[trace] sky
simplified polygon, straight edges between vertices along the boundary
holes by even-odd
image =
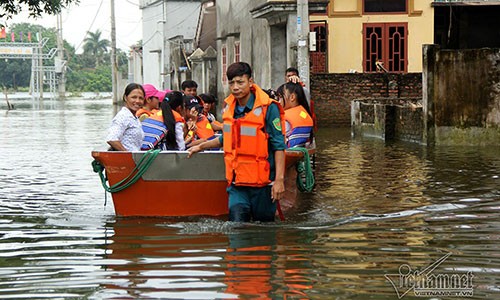
[[[71,5],[62,11],[63,37],[67,42],[75,47],[77,53],[83,52],[83,41],[88,31],[94,32],[99,29],[102,33],[101,37],[106,39],[111,40],[111,7],[110,0],[80,0],[79,5]],[[115,0],[116,47],[128,52],[130,46],[142,39],[142,12],[139,8],[139,0]],[[38,19],[28,18],[28,13],[24,10],[22,13],[7,21],[3,21],[2,23],[12,24],[26,22],[41,25],[48,28],[57,26],[57,17],[44,14]]]

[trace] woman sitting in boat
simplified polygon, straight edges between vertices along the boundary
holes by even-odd
[[[170,91],[165,97],[160,106],[160,110],[150,116],[143,121],[142,125],[145,135],[142,144],[141,150],[157,149],[168,150],[185,150],[184,134],[185,120],[182,116],[184,109],[183,96],[181,92],[175,91]]]
[[[314,123],[311,117],[311,112],[302,86],[298,83],[289,82],[280,86],[276,92],[278,100],[283,107],[285,111],[286,143],[288,148],[297,147],[307,147],[313,140],[313,135]]]
[[[145,93],[143,88],[140,84],[134,83],[130,83],[125,89],[123,100],[125,103],[124,107],[117,113],[113,119],[106,138],[107,143],[111,146],[113,150],[122,151],[139,151],[144,137],[144,134],[141,123],[135,115],[138,110],[143,106]]]
[[[143,107],[136,112],[136,116],[142,121],[146,118],[157,112],[159,109],[160,102],[162,102],[165,96],[166,92],[157,90],[152,84],[143,84],[143,88],[145,92],[145,102]]]
[[[185,140],[186,144],[186,148],[199,144],[203,142],[211,139],[215,137],[215,134],[211,124],[207,117],[202,113],[203,107],[201,103],[202,101],[196,96],[191,96],[185,95],[184,98],[185,112],[184,117],[186,121],[187,125],[187,130]]]

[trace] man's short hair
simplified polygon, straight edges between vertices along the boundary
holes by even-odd
[[[298,76],[299,76],[299,72],[297,68],[291,67],[290,67],[286,69],[285,73],[293,72]]]
[[[181,85],[181,89],[184,90],[187,88],[197,88],[198,86],[198,85],[195,81],[191,80],[186,80],[184,81],[183,81]]]
[[[226,73],[228,80],[232,80],[234,77],[246,75],[250,78],[252,77],[252,70],[249,64],[245,62],[235,62],[228,67]]]

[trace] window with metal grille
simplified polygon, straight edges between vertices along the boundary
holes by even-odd
[[[363,12],[366,13],[407,13],[407,0],[363,0]]]
[[[309,55],[310,53],[310,67],[312,73],[320,73],[328,71],[327,70],[327,26],[325,20],[321,22],[310,22],[310,32],[315,32],[316,44],[315,50],[310,48]]]
[[[364,53],[364,61],[363,66],[364,72],[375,72],[379,71],[400,72],[407,72],[407,23],[374,23],[363,25]]]
[[[238,41],[234,43],[234,62],[240,62],[240,42]]]
[[[226,74],[227,70],[227,48],[225,44],[224,43],[221,47],[221,63],[222,73],[221,71],[222,77],[222,81],[223,83],[227,83],[227,78]]]

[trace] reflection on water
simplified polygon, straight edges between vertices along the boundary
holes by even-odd
[[[46,101],[36,109],[29,100],[11,100],[17,109],[8,112],[0,105],[0,237],[0,298],[97,299],[107,298],[224,299],[244,298],[331,299],[398,299],[395,290],[383,275],[398,274],[401,265],[406,264],[414,270],[422,270],[448,252],[452,255],[434,271],[440,274],[473,274],[474,297],[480,299],[499,298],[500,262],[499,252],[500,154],[497,148],[442,147],[433,149],[406,143],[386,143],[373,139],[352,140],[348,130],[321,129],[319,133],[316,172],[317,185],[314,193],[301,195],[298,208],[289,213],[286,221],[273,224],[237,224],[211,219],[115,219],[111,202],[104,207],[104,194],[97,176],[90,167],[92,149],[101,145],[113,113],[109,100],[67,100],[63,102]],[[415,298],[410,291],[404,299]]]

